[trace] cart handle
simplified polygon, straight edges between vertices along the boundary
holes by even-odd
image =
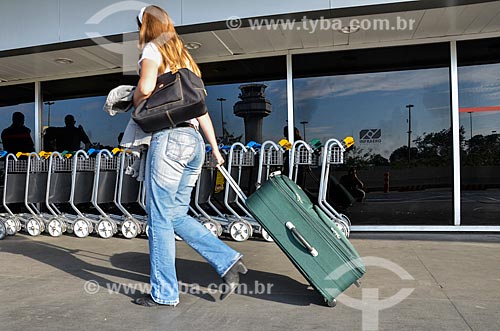
[[[31,155],[31,153],[28,153],[18,152],[14,155],[16,155],[16,158],[18,158],[22,156],[26,156],[30,157]]]
[[[299,232],[293,224],[292,222],[288,221],[285,225],[295,236],[300,242],[310,253],[313,257],[317,257],[318,253],[316,249],[310,245],[307,241]]]
[[[53,152],[40,151],[39,154],[39,156],[46,159],[49,158],[52,153]]]

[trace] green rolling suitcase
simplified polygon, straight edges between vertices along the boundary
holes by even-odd
[[[279,174],[275,174],[247,199],[231,178],[226,179],[244,202],[250,212],[269,234],[302,274],[322,295],[329,306],[335,306],[336,302],[335,298],[353,284],[359,285],[358,281],[366,271],[365,267],[354,247],[336,226],[333,221],[326,216],[319,207],[313,205],[302,189],[286,176]],[[224,168],[220,167],[221,172],[227,177],[227,172]]]

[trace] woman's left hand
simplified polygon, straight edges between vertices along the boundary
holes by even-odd
[[[223,157],[218,149],[213,149],[212,152],[212,154],[217,162],[217,165],[222,165],[225,161]]]

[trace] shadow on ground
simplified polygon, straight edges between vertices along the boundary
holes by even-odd
[[[117,288],[118,292],[133,299],[142,295],[126,288],[123,283],[149,283],[149,254],[137,252],[120,253],[109,256],[95,251],[80,249],[70,249],[49,243],[31,240],[27,237],[18,235],[2,242],[0,251],[25,256],[43,263],[86,281],[94,281],[104,288]],[[287,276],[274,273],[252,270],[249,264],[249,272],[241,277],[241,283],[246,285],[246,291],[238,294],[263,300],[272,301],[292,305],[304,306],[312,304],[323,305],[323,300],[321,296],[307,285]],[[176,263],[178,280],[189,287],[198,286],[202,288],[221,284],[221,279],[209,264],[205,262],[177,258]],[[208,301],[216,301],[210,293],[187,293]],[[118,283],[107,278],[103,274],[128,280]],[[81,258],[96,260],[96,264],[85,261]],[[103,262],[112,266],[102,266]],[[256,283],[263,284],[257,287]]]

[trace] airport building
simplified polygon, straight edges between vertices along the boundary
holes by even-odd
[[[190,0],[162,1],[72,0],[4,0],[0,4],[0,130],[9,127],[13,112],[22,112],[38,151],[43,149],[45,128],[64,126],[64,117],[71,113],[93,143],[100,146],[116,146],[130,114],[110,116],[102,110],[106,95],[114,86],[137,83],[138,38],[136,16],[142,6],[154,4],[165,8],[175,22],[179,34],[200,66],[208,93],[208,106],[219,140],[226,143],[237,141],[295,139],[294,126],[303,140],[355,137],[355,147],[346,154],[346,165],[331,169],[338,180],[354,167],[364,185],[365,199],[344,209],[353,222],[353,231],[500,231],[500,55],[500,1],[464,0],[342,0],[208,1]],[[262,99],[257,109],[244,103],[253,95]]]

